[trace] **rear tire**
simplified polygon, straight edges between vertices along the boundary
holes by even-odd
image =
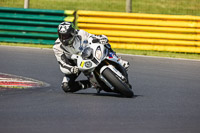
[[[107,81],[116,89],[116,91],[120,92],[120,94],[124,95],[122,96],[128,97],[130,98],[134,96],[134,94],[132,90],[131,90],[127,84],[122,81],[116,76],[114,72],[113,72],[108,68],[106,68],[102,73],[102,74]]]

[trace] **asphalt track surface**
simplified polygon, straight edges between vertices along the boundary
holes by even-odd
[[[71,94],[64,93],[60,87],[63,75],[60,71],[52,50],[16,47],[0,46],[0,72],[27,77],[43,81],[51,85],[46,87],[18,90],[12,90],[0,91],[0,133],[80,133],[166,133],[200,133],[200,61],[182,60],[133,56],[121,56],[131,62],[131,66],[129,70],[129,78],[136,96],[133,98],[124,98],[112,93],[103,92],[97,95],[95,90],[89,89]],[[81,75],[80,79],[85,78]]]

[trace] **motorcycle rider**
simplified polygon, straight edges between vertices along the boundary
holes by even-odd
[[[90,81],[86,80],[75,81],[76,79],[80,74],[80,73],[75,61],[71,58],[73,54],[77,54],[79,53],[85,48],[89,45],[88,40],[90,37],[98,39],[100,43],[104,45],[109,43],[108,42],[108,38],[104,35],[97,35],[91,34],[83,30],[76,30],[74,27],[73,23],[69,22],[62,22],[62,23],[58,25],[58,30],[57,30],[59,38],[55,41],[53,48],[54,53],[58,62],[60,66],[60,69],[65,75],[62,82],[62,89],[66,92],[75,92],[82,89],[90,88],[91,86]],[[128,62],[121,59],[120,58],[119,63],[127,69],[129,66],[129,62]],[[111,47],[110,50],[112,50]]]

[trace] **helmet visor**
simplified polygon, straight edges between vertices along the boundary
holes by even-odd
[[[74,41],[75,37],[70,33],[69,34],[65,34],[61,35],[61,42],[65,45],[72,45]]]

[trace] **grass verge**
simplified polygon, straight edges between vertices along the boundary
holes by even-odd
[[[135,50],[119,49],[114,49],[117,53],[128,54],[137,55],[152,56],[165,57],[176,58],[193,59],[200,60],[200,54],[192,53],[181,53],[171,52],[167,52],[151,51],[139,50]],[[50,49],[54,46],[50,45],[34,44],[29,44],[13,43],[9,43],[1,42],[0,45],[13,46],[29,47],[42,48],[48,48]]]
[[[189,59],[193,59],[200,60],[200,54],[192,53],[185,53],[169,52],[154,51],[138,50],[133,50],[117,49],[113,49],[118,53],[122,53],[126,54],[139,55],[152,56],[163,57],[178,58]]]
[[[15,46],[28,47],[42,48],[52,48],[53,46],[54,45],[50,45],[36,44],[26,44],[16,43],[12,43],[0,42],[0,45],[11,46]]]
[[[91,10],[104,11],[125,12],[126,2],[126,0],[29,0],[29,8],[46,9],[67,10]],[[171,14],[178,15],[176,14],[187,15],[200,15],[199,9],[200,5],[200,0],[132,0],[132,12],[136,13],[167,14]],[[24,0],[0,0],[0,5],[4,7],[14,7],[23,8],[24,4]]]

